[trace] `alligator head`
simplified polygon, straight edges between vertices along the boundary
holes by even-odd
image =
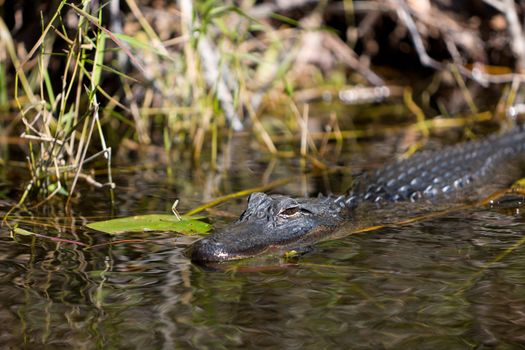
[[[319,240],[323,233],[334,230],[342,221],[347,212],[343,197],[337,198],[332,197],[306,198],[295,199],[290,197],[279,195],[267,195],[263,193],[252,193],[248,199],[247,207],[238,220],[221,230],[217,231],[193,244],[190,250],[191,260],[199,262],[216,262],[241,259],[276,251],[285,251],[304,246]]]

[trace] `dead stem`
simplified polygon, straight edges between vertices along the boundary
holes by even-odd
[[[80,178],[95,187],[113,187],[111,147],[130,144],[159,146],[165,155],[174,150],[183,152],[189,145],[196,163],[208,158],[214,170],[221,152],[221,140],[234,131],[247,130],[271,153],[283,158],[301,154],[303,166],[327,167],[319,158],[335,150],[340,153],[344,139],[352,139],[385,131],[340,129],[335,112],[326,113],[331,118],[317,130],[312,129],[311,103],[338,99],[349,106],[395,100],[398,104],[405,91],[405,106],[416,115],[417,127],[427,136],[430,128],[469,124],[463,117],[450,118],[448,110],[458,111],[442,100],[432,101],[440,88],[452,83],[473,115],[470,121],[485,120],[493,115],[490,111],[478,114],[473,86],[512,82],[510,90],[502,92],[497,116],[515,118],[525,110],[519,99],[525,59],[525,47],[519,6],[512,0],[483,0],[483,5],[501,12],[504,23],[497,28],[485,28],[475,23],[467,23],[449,8],[434,3],[401,0],[342,2],[300,0],[293,3],[260,3],[213,7],[206,3],[183,0],[165,4],[162,11],[153,11],[155,5],[139,0],[126,0],[124,10],[118,1],[110,2],[106,11],[96,2],[71,3],[61,0],[52,14],[41,14],[41,33],[35,32],[35,44],[27,50],[0,18],[0,45],[5,51],[0,57],[0,69],[10,62],[13,76],[0,77],[0,86],[13,86],[12,100],[4,104],[18,107],[19,114],[8,126],[26,141],[29,173],[33,176],[21,198],[34,200],[40,205],[67,188],[70,201]],[[405,53],[418,57],[422,65],[438,71],[433,83],[422,93],[423,107],[417,107],[402,82],[397,85],[386,84],[383,72],[371,64],[376,55],[382,55],[379,37],[387,34],[392,47],[412,41]],[[515,67],[500,67],[490,57],[505,51],[484,37],[495,38],[497,29],[515,62]],[[104,156],[107,180],[101,181],[84,172],[85,163]],[[283,136],[266,127],[266,114],[281,116]],[[378,23],[386,17],[397,26],[392,33],[383,33]],[[330,30],[329,14],[342,14],[334,28],[345,29],[338,32]],[[279,143],[297,141],[298,151],[278,149]],[[443,43],[440,54],[430,44],[436,41]],[[301,7],[302,15],[288,12]],[[13,84],[3,84],[4,78],[10,78]]]

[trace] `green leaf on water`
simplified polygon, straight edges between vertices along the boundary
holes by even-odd
[[[91,223],[86,225],[89,228],[110,234],[117,234],[127,232],[161,231],[165,232],[167,231],[176,232],[187,235],[196,234],[205,234],[211,230],[211,225],[200,220],[196,217],[181,216],[180,219],[173,215],[161,214],[149,214],[115,219]]]

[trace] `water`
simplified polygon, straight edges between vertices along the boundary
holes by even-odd
[[[185,211],[217,196],[259,185],[264,182],[295,175],[296,180],[273,191],[296,195],[341,191],[351,183],[348,175],[298,176],[300,164],[296,160],[276,159],[250,150],[248,139],[241,137],[232,141],[231,155],[219,158],[220,172],[192,168],[191,162],[178,159],[171,162],[173,177],[166,175],[166,165],[147,154],[132,162],[144,168],[129,168],[122,161],[115,177],[118,186],[115,206],[109,205],[107,193],[80,184],[81,197],[74,201],[72,213],[67,213],[60,199],[33,211],[39,224],[22,223],[22,227],[44,235],[59,236],[98,246],[88,249],[77,245],[21,236],[11,239],[4,226],[0,243],[0,320],[4,326],[0,331],[2,348],[53,349],[194,349],[274,348],[285,349],[327,349],[336,348],[369,349],[467,349],[478,348],[518,349],[525,347],[525,252],[523,237],[525,218],[519,199],[491,208],[476,208],[448,214],[443,217],[318,244],[311,252],[294,261],[276,261],[265,268],[252,266],[240,271],[214,270],[192,265],[183,251],[195,238],[166,234],[128,234],[114,238],[82,228],[85,222],[111,216],[169,212],[174,198],[181,198],[180,210]],[[395,154],[399,136],[393,136],[351,146],[337,162],[352,165],[357,172],[364,166],[377,166]],[[210,219],[217,227],[229,222],[244,208],[244,199],[228,201],[210,213]],[[13,187],[20,186],[8,172],[4,175]],[[111,245],[104,243],[119,239],[138,240]],[[332,154],[327,156],[328,162],[336,158]]]

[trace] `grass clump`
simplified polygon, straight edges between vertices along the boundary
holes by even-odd
[[[24,126],[20,136],[27,145],[27,160],[31,178],[20,204],[31,196],[46,200],[58,194],[73,196],[78,181],[83,180],[98,187],[112,188],[111,165],[112,149],[124,140],[142,145],[163,144],[166,149],[180,148],[191,149],[195,159],[199,159],[206,144],[212,144],[212,161],[216,158],[218,138],[228,130],[240,131],[252,128],[259,139],[272,153],[278,151],[258,118],[265,97],[269,90],[278,91],[291,101],[290,93],[293,89],[287,76],[298,53],[296,36],[300,29],[277,29],[252,17],[241,8],[215,1],[163,3],[163,8],[149,8],[133,0],[125,1],[125,11],[115,6],[118,2],[99,3],[90,1],[78,2],[63,0],[54,3],[36,2],[35,7],[47,6],[53,10],[39,14],[40,34],[28,51],[21,50],[5,23],[1,22],[2,45],[10,57],[2,57],[0,68],[4,71],[0,80],[0,105],[6,110],[12,100],[20,112],[15,121]],[[102,182],[85,171],[88,162],[105,162],[108,176]],[[13,81],[12,89],[6,89],[6,78]]]
[[[473,115],[483,112],[474,104],[468,79],[478,83],[521,81],[522,75],[475,73],[457,54],[464,44],[442,29],[434,18],[449,18],[456,24],[451,30],[467,33],[464,24],[440,7],[421,8],[400,0],[403,6],[393,7],[377,2],[300,1],[293,6],[279,3],[235,2],[211,0],[204,1],[130,0],[104,2],[60,0],[48,1],[41,0],[19,5],[9,2],[0,5],[0,111],[18,113],[5,129],[20,134],[24,144],[31,179],[18,204],[22,204],[29,198],[39,198],[38,205],[60,194],[72,199],[79,181],[86,181],[94,186],[111,190],[113,185],[111,160],[116,148],[145,145],[162,145],[167,152],[174,150],[189,153],[196,162],[207,152],[213,169],[221,140],[233,131],[248,131],[265,150],[274,154],[291,156],[280,149],[278,139],[298,140],[299,155],[321,169],[325,166],[316,157],[326,153],[328,141],[335,139],[339,149],[344,135],[363,135],[352,130],[340,130],[336,113],[331,113],[326,130],[317,135],[309,129],[309,107],[303,102],[336,96],[345,103],[374,102],[396,95],[400,99],[409,92],[402,87],[386,85],[385,79],[370,68],[371,59],[389,45],[381,45],[380,33],[387,34],[392,46],[407,49],[407,42],[413,40],[414,46],[411,51],[423,64],[438,71],[420,99],[425,112],[418,113],[418,125],[423,126],[429,110],[438,106],[439,112],[432,114],[447,116],[451,107],[442,101],[432,102],[431,98],[452,74],[463,99]],[[432,40],[442,40],[447,51],[455,48],[451,64],[430,58],[431,51],[424,46]],[[106,167],[104,178],[92,176],[87,166]],[[381,25],[387,19],[406,29],[390,32]],[[277,116],[277,122],[270,124],[260,119],[268,111]],[[467,32],[473,40],[482,34],[482,27]],[[416,103],[405,97],[406,110],[414,112]],[[481,52],[465,50],[465,57],[482,57]],[[429,30],[418,32],[415,23]],[[514,83],[512,91],[517,92],[520,84]],[[23,39],[26,33],[33,39]]]

